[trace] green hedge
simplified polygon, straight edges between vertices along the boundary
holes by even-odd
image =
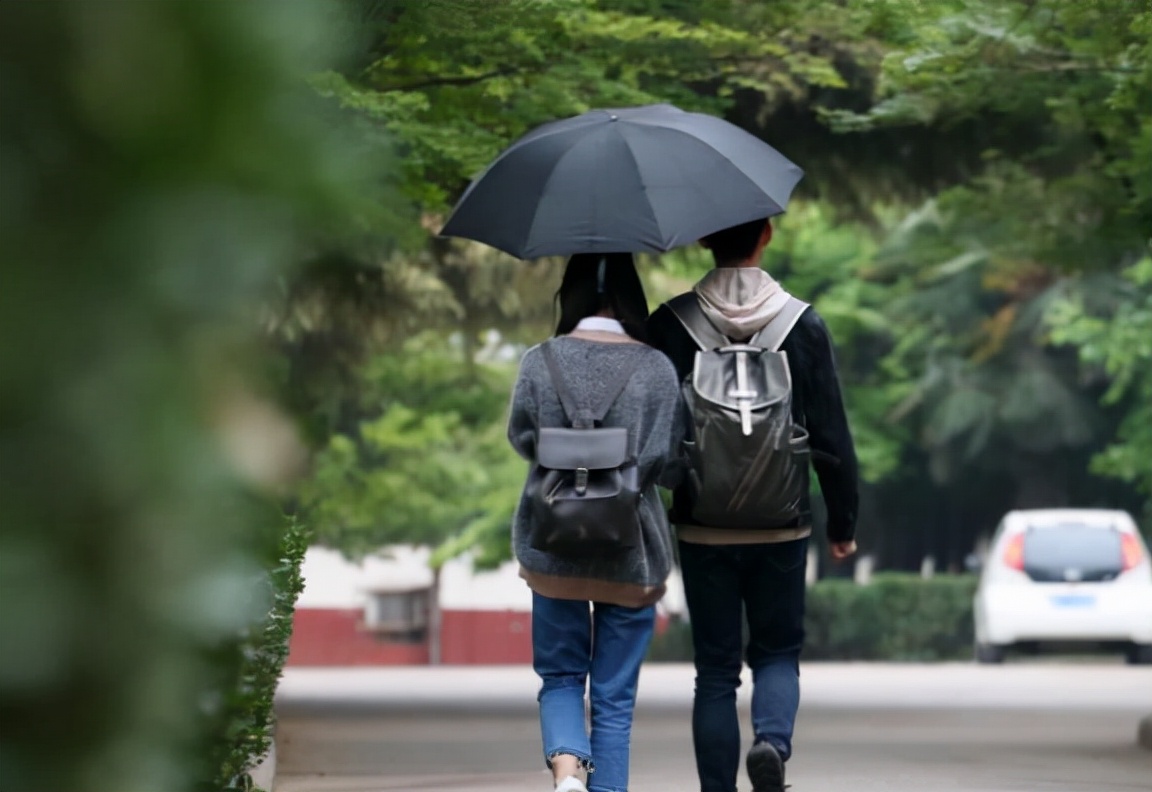
[[[926,580],[912,574],[885,573],[876,575],[867,586],[841,580],[821,581],[809,589],[806,616],[807,637],[804,657],[810,660],[877,660],[928,661],[956,659],[970,656],[973,638],[972,600],[977,580],[971,576],[937,576]]]
[[[838,579],[823,580],[810,587],[807,595],[805,660],[855,660],[934,661],[970,658],[973,639],[972,600],[976,585],[976,577],[944,575],[925,580],[916,575],[900,573],[881,573],[865,586]],[[649,660],[673,662],[692,661],[690,626],[674,622],[665,633],[655,638],[649,653]]]
[[[311,535],[293,518],[289,518],[283,533],[278,537],[272,555],[266,561],[269,570],[265,581],[270,607],[266,615],[241,633],[237,639],[222,646],[218,666],[224,674],[218,683],[220,698],[212,717],[215,726],[209,731],[204,753],[206,761],[203,780],[194,786],[203,792],[229,792],[233,790],[256,790],[248,772],[252,765],[268,752],[274,732],[273,700],[288,653],[295,603],[304,585],[301,568]]]

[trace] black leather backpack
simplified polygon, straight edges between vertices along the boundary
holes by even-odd
[[[604,427],[598,426],[628,383],[634,368],[626,365],[609,386],[601,403],[591,408],[577,404],[564,378],[549,341],[540,346],[549,374],[572,428],[542,428],[537,432],[536,463],[526,484],[532,509],[530,544],[536,549],[563,556],[582,557],[617,554],[640,544],[639,506],[641,499],[641,484],[636,463],[628,454],[629,430],[624,427]]]

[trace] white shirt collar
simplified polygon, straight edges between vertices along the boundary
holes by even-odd
[[[609,332],[623,335],[627,334],[621,323],[617,320],[613,318],[594,316],[589,316],[580,320],[574,330]]]

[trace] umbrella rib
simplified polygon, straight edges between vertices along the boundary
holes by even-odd
[[[472,179],[457,203],[458,206],[467,198],[480,181],[502,161],[526,145],[531,145],[547,138],[574,132],[581,128],[570,127],[542,129],[538,128],[529,133],[532,137],[527,140],[523,137],[515,141],[501,152]],[[558,127],[564,123],[564,119],[546,123],[545,127]]]
[[[514,142],[494,159],[489,167],[525,145],[532,145],[544,139],[568,133],[580,132],[587,126],[593,126],[591,119],[587,124],[576,126],[562,126],[565,122],[572,119],[562,119],[546,123],[543,128],[536,128]]]
[[[734,175],[750,185],[765,196],[778,209],[774,214],[779,214],[783,210],[776,201],[761,190],[753,179],[746,174],[740,166],[716,147],[685,130],[673,127],[645,124],[646,128],[665,134],[672,134],[689,138],[703,146],[720,160],[727,165]],[[666,236],[659,224],[659,218],[654,212],[653,217],[655,225],[659,229],[662,241],[669,243],[667,249],[671,249],[685,243],[682,239],[678,241],[678,229],[670,236]],[[695,182],[687,182],[693,191],[702,200],[706,200],[714,209],[721,209]],[[687,242],[698,241],[690,238]],[[632,152],[630,142],[628,151]]]
[[[665,131],[676,134],[685,135],[699,142],[704,145],[726,163],[742,178],[751,183],[759,189],[759,187],[753,179],[745,173],[743,169],[726,154],[718,148],[702,138],[698,137],[690,132],[675,127],[667,126],[661,128]],[[767,198],[772,202],[780,212],[784,212],[775,198],[764,193]]]
[[[647,184],[645,183],[638,159],[632,145],[632,142],[625,133],[620,135],[628,151],[637,176],[637,180],[645,194],[647,194]],[[644,205],[648,208],[655,229],[657,233],[656,247],[661,248],[665,238],[664,229],[660,226],[660,221],[655,209],[650,201],[646,201]]]
[[[540,200],[542,204],[544,195],[547,193],[549,185],[555,173],[568,158],[574,156],[579,149],[594,139],[594,135],[585,135],[560,156],[555,159],[550,165],[547,177],[542,180],[541,196]],[[537,213],[533,216],[532,221],[529,225],[523,244],[526,254],[528,243],[532,238],[541,214]]]

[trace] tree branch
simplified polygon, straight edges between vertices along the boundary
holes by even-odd
[[[981,66],[970,69],[971,72],[989,73],[994,72],[1044,73],[1092,72],[1109,73],[1140,73],[1141,69],[1130,67],[1117,66],[1095,63],[1087,63],[1070,61],[1051,63],[1024,64],[1011,66]]]
[[[525,70],[520,67],[507,67],[472,76],[437,77],[405,84],[384,85],[377,89],[382,92],[397,91],[411,91],[430,87],[447,86],[464,86],[476,84],[493,78],[521,73]]]

